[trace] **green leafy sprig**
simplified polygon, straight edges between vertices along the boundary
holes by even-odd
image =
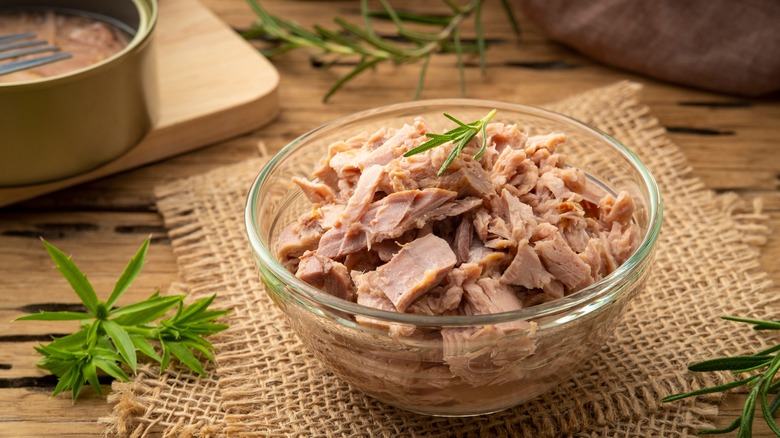
[[[116,379],[126,381],[130,379],[121,365],[126,365],[135,373],[137,366],[137,351],[159,363],[162,370],[167,369],[172,354],[183,364],[200,375],[206,374],[195,354],[199,353],[212,362],[214,346],[203,337],[227,329],[228,325],[213,323],[229,310],[208,310],[214,295],[184,306],[184,295],[161,296],[158,291],[144,301],[120,307],[113,307],[141,271],[149,244],[148,238],[129,263],[106,301],[100,301],[93,287],[71,258],[48,242],[41,239],[56,267],[69,283],[85,307],[87,312],[42,312],[18,318],[17,321],[52,321],[81,320],[81,330],[35,348],[43,357],[37,365],[60,378],[51,396],[71,389],[73,400],[77,398],[85,383],[89,383],[98,393],[102,394],[97,372],[101,370]],[[175,308],[174,314],[153,324]],[[160,350],[159,355],[154,345]]]
[[[497,110],[493,109],[485,116],[477,121],[469,123],[465,123],[459,120],[450,114],[444,113],[443,115],[457,124],[457,127],[443,134],[425,133],[431,139],[408,151],[402,156],[407,157],[415,155],[446,143],[453,143],[454,147],[443,164],[438,171],[437,175],[442,175],[450,165],[454,159],[458,158],[465,147],[473,140],[477,133],[481,132],[482,136],[481,147],[473,156],[476,161],[485,153],[487,144],[486,127],[488,123],[495,115]]]
[[[256,0],[247,0],[260,21],[242,35],[247,39],[262,37],[278,42],[277,46],[263,52],[269,58],[299,48],[312,49],[312,62],[326,69],[345,59],[356,60],[355,66],[338,80],[326,93],[322,101],[326,101],[345,84],[367,70],[387,61],[395,64],[422,63],[414,99],[420,97],[431,56],[437,53],[455,53],[460,76],[461,94],[465,94],[465,81],[463,57],[466,52],[479,54],[481,73],[485,75],[487,44],[482,23],[481,11],[485,0],[474,0],[464,5],[458,5],[452,0],[443,0],[450,10],[450,15],[428,15],[394,10],[388,0],[380,0],[382,10],[369,10],[368,0],[361,0],[362,26],[350,22],[341,17],[334,17],[338,29],[334,31],[318,25],[309,30],[294,22],[271,14]],[[463,44],[459,30],[465,21],[473,17],[476,37],[476,44]],[[372,19],[392,21],[396,28],[397,36],[382,36],[373,29]],[[519,35],[519,25],[508,0],[500,1],[515,33]],[[431,27],[433,31],[420,31],[419,26]]]
[[[780,407],[780,381],[775,381],[780,365],[780,344],[771,347],[760,351],[752,355],[725,357],[708,360],[690,365],[688,369],[695,372],[730,371],[736,375],[743,374],[747,376],[726,384],[709,387],[685,393],[674,394],[663,398],[661,402],[669,402],[689,397],[725,391],[744,386],[750,389],[741,413],[732,423],[722,429],[708,429],[700,430],[698,434],[721,434],[731,432],[738,429],[737,438],[751,438],[756,405],[760,404],[762,414],[766,423],[775,434],[780,438],[780,428],[775,420],[774,415]],[[749,324],[753,324],[753,330],[780,330],[780,321],[773,321],[757,320],[725,316],[721,319]],[[770,394],[774,394],[773,401],[769,401]]]

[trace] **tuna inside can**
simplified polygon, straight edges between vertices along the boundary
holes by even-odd
[[[61,51],[73,51],[72,58],[45,66],[0,77],[0,182],[0,186],[15,186],[42,183],[83,173],[115,159],[136,145],[152,127],[156,119],[157,89],[152,37],[157,17],[157,6],[154,0],[0,0],[0,27],[2,34],[34,31],[39,39],[50,39],[49,44],[61,46]]]

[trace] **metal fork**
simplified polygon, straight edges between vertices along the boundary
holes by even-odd
[[[36,40],[36,35],[33,33],[22,33],[0,36],[0,61],[22,56],[40,53],[51,52],[58,52],[54,54],[35,58],[4,63],[0,63],[0,75],[7,74],[36,67],[42,65],[66,59],[71,58],[72,54],[68,52],[60,52],[60,48],[56,46],[48,44],[46,40]]]

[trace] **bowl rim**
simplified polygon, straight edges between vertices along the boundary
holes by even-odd
[[[301,135],[290,142],[271,158],[261,170],[253,182],[246,199],[244,219],[246,232],[256,260],[278,280],[284,283],[287,295],[292,295],[304,306],[326,307],[333,310],[393,323],[423,326],[462,326],[485,325],[534,319],[553,315],[575,309],[584,304],[590,304],[584,313],[590,313],[611,302],[624,288],[620,284],[629,281],[636,268],[643,268],[652,256],[654,247],[660,233],[662,218],[662,201],[659,189],[653,176],[636,154],[623,144],[607,134],[574,118],[536,106],[482,99],[457,98],[421,100],[386,105],[350,114],[327,122]],[[335,125],[349,124],[370,116],[376,116],[402,110],[434,107],[444,107],[459,106],[493,108],[510,110],[570,124],[601,137],[630,163],[640,174],[648,195],[648,226],[639,246],[629,258],[614,271],[600,280],[568,296],[545,303],[514,311],[482,315],[440,315],[432,316],[393,312],[364,306],[329,294],[306,283],[282,266],[259,233],[256,220],[257,202],[260,189],[279,163],[291,153],[295,147],[312,136]]]

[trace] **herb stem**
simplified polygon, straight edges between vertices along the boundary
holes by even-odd
[[[485,116],[477,121],[469,123],[465,123],[459,120],[450,114],[444,113],[444,116],[457,124],[457,127],[443,134],[425,133],[431,139],[406,152],[403,156],[408,157],[418,154],[443,144],[450,143],[454,145],[447,158],[438,171],[436,175],[441,176],[455,159],[459,157],[462,151],[475,137],[479,132],[483,132],[481,146],[477,153],[476,152],[473,159],[479,159],[483,154],[487,145],[487,139],[485,133],[486,125],[495,115],[497,110],[493,109]]]
[[[215,296],[208,297],[195,302],[186,307],[182,307],[183,295],[161,296],[156,292],[146,300],[120,307],[112,306],[129,287],[141,270],[149,243],[147,239],[127,266],[117,282],[108,300],[104,303],[98,299],[93,287],[72,260],[48,242],[43,242],[57,268],[69,282],[90,313],[78,312],[42,312],[22,317],[16,320],[45,320],[50,321],[83,320],[83,327],[75,333],[58,338],[46,345],[42,344],[33,348],[44,357],[38,362],[38,366],[59,377],[52,396],[70,389],[75,401],[85,383],[89,383],[99,393],[103,394],[96,374],[99,369],[116,379],[127,381],[130,379],[121,366],[126,365],[135,373],[137,362],[137,351],[160,363],[164,371],[172,353],[182,364],[200,375],[206,373],[192,352],[201,352],[208,360],[215,360],[212,352],[215,348],[203,337],[227,329],[225,325],[212,322],[229,311],[221,310],[207,310]],[[150,341],[157,343],[163,352],[162,358],[156,352]],[[174,316],[157,322],[175,307],[177,311]]]
[[[436,40],[432,41],[419,49],[410,52],[409,57],[414,58],[418,58],[428,54],[437,49],[442,41],[449,39],[455,30],[460,26],[464,19],[468,17],[479,3],[478,1],[477,1],[458,11],[457,13],[443,30],[436,35]]]
[[[134,334],[140,335],[148,339],[157,339],[160,332],[160,330],[156,328],[133,326],[119,325],[129,333]]]
[[[688,369],[695,372],[718,371],[729,371],[734,375],[748,372],[759,371],[751,376],[721,385],[704,388],[686,393],[673,394],[662,399],[664,403],[699,395],[726,391],[737,387],[746,386],[750,388],[749,392],[740,415],[729,425],[720,429],[708,429],[700,430],[698,434],[719,434],[731,432],[738,429],[737,438],[750,438],[757,404],[760,404],[760,410],[768,427],[780,438],[780,428],[773,417],[780,405],[780,394],[776,394],[770,404],[768,394],[774,393],[780,389],[780,382],[775,382],[776,375],[780,369],[780,352],[771,357],[770,353],[780,351],[780,345],[776,345],[749,356],[735,356],[712,359],[690,365]],[[780,330],[780,322],[730,317],[721,317],[726,320],[743,323],[752,324],[756,330]]]
[[[484,0],[473,0],[462,6],[451,0],[443,0],[452,11],[447,17],[395,12],[388,0],[379,0],[384,12],[373,12],[369,10],[367,0],[360,0],[362,26],[335,16],[334,21],[339,29],[335,31],[329,30],[315,24],[312,32],[293,22],[273,15],[260,5],[260,0],[248,0],[251,8],[259,18],[259,22],[243,34],[246,38],[268,36],[279,42],[279,46],[263,52],[270,57],[298,48],[306,48],[315,51],[313,58],[318,67],[328,68],[335,64],[323,61],[317,58],[329,56],[343,56],[359,58],[359,62],[346,74],[340,77],[335,85],[328,90],[323,98],[325,102],[346,83],[380,62],[391,61],[396,64],[424,62],[423,71],[427,69],[431,57],[436,53],[451,52],[454,45],[463,95],[465,88],[465,80],[463,56],[464,48],[461,42],[460,29],[467,18],[474,17],[477,42],[476,46],[469,46],[468,51],[478,51],[481,71],[484,77],[486,66],[485,55],[487,44],[484,33],[481,12]],[[394,23],[401,43],[375,33],[371,18],[388,19]],[[406,23],[421,23],[439,28],[437,32],[420,31],[408,28]],[[506,0],[502,0],[502,5],[514,29],[518,29],[515,18]],[[419,97],[425,74],[419,77],[414,98]]]

